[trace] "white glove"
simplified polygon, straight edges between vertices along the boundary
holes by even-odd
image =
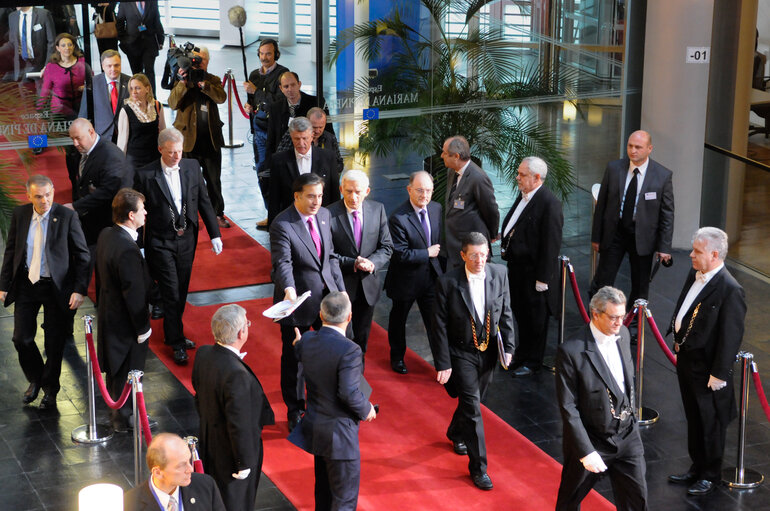
[[[137,337],[137,342],[141,344],[142,343],[146,341],[151,335],[152,331],[151,327],[148,331],[143,334],[142,334]]]
[[[607,467],[603,461],[600,455],[595,450],[580,460],[586,470],[594,473],[598,473],[606,471]]]
[[[237,473],[232,473],[232,477],[239,480],[243,480],[247,478],[249,475],[251,470],[249,469],[245,469],[243,470],[242,470]]]
[[[145,258],[145,250],[144,248],[140,248],[140,252],[143,258]]]
[[[535,287],[537,292],[543,292],[548,290],[548,284],[538,281],[536,281],[536,283]]]
[[[727,382],[719,379],[710,374],[709,380],[707,386],[709,388],[713,391],[717,391],[727,386]]]
[[[223,248],[223,244],[220,237],[216,237],[211,239],[212,249],[215,254],[216,255],[218,255],[222,252]]]

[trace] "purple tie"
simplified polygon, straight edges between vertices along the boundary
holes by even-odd
[[[361,245],[362,229],[361,222],[359,216],[359,211],[352,211],[353,219],[354,237],[356,246],[360,251]]]
[[[420,219],[421,223],[427,242],[427,243],[429,247],[431,242],[430,237],[430,232],[426,216],[426,212],[424,209],[419,212],[420,214]]]
[[[318,233],[315,228],[314,225],[313,217],[309,217],[307,221],[311,238],[312,238],[314,244],[317,252],[318,258],[321,259],[322,252],[321,245],[321,240]]]

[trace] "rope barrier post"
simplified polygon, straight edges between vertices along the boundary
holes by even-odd
[[[90,351],[86,345],[87,394],[88,396],[88,423],[74,428],[71,433],[71,438],[74,442],[84,444],[95,444],[104,442],[112,438],[113,434],[112,429],[97,424],[96,419],[94,378],[91,363]],[[82,318],[84,322],[84,327],[86,335],[92,334],[93,316],[85,315]]]
[[[194,436],[188,436],[184,438],[186,442],[191,453],[191,457],[193,466],[195,472],[199,473],[203,473],[203,469],[202,462],[200,458],[199,453],[197,449],[198,442],[198,438]]]
[[[559,318],[559,325],[558,344],[561,345],[564,341],[565,319],[565,315],[567,280],[568,278],[567,273],[570,262],[570,257],[561,254],[558,259],[559,259],[561,266],[561,279],[560,283],[561,301],[561,310]],[[543,366],[550,372],[555,373],[555,357],[550,356],[544,358]]]
[[[139,408],[137,404],[137,395],[141,390],[141,378],[143,375],[143,371],[137,370],[130,370],[128,376],[128,380],[132,386],[133,423],[134,459],[134,486],[139,485],[142,480],[142,465],[143,467],[142,444],[143,440],[142,435],[142,429]]]
[[[635,379],[636,381],[636,394],[637,418],[639,426],[648,426],[656,423],[659,419],[659,414],[655,409],[642,407],[643,387],[644,344],[645,336],[645,324],[644,317],[651,315],[647,307],[648,303],[645,299],[637,299],[634,304],[638,311],[637,325],[638,329],[637,342],[637,359]]]
[[[227,143],[222,147],[229,148],[238,148],[243,146],[244,142],[241,140],[233,138],[233,99],[235,84],[235,78],[233,74],[232,69],[228,68],[226,72],[227,90],[228,102],[227,100],[228,112],[228,121],[229,143]]]
[[[724,483],[731,488],[740,489],[748,489],[755,488],[762,484],[764,477],[761,473],[744,467],[744,459],[746,424],[748,409],[749,387],[749,376],[753,366],[754,370],[756,369],[752,353],[742,351],[737,354],[737,359],[742,361],[741,382],[741,396],[739,416],[740,419],[739,424],[737,458],[737,463],[736,467],[726,468],[722,470],[722,478]]]

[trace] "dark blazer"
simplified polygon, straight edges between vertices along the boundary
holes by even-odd
[[[370,305],[376,305],[382,288],[377,275],[387,264],[393,251],[393,245],[387,224],[387,217],[383,204],[366,198],[363,202],[363,225],[360,250],[356,245],[353,231],[348,218],[348,211],[342,199],[334,203],[328,208],[331,215],[331,230],[335,252],[338,256],[341,270],[345,284],[345,288],[351,301],[356,300],[359,283],[362,287],[365,300]],[[358,256],[369,259],[375,266],[375,272],[369,273],[354,269],[354,263]]]
[[[427,207],[431,233],[431,240],[426,240],[419,218],[410,201],[406,200],[389,217],[388,224],[394,247],[385,281],[385,288],[387,296],[394,300],[407,300],[414,299],[422,294],[424,290],[435,285],[436,279],[444,273],[442,262],[443,256],[429,258],[427,250],[429,246],[441,243],[443,218],[441,205],[435,202],[430,202]]]
[[[360,458],[358,434],[358,423],[369,415],[371,405],[359,387],[362,377],[362,355],[360,347],[332,328],[323,327],[318,331],[307,331],[294,347],[298,362],[302,363],[307,389],[307,412],[288,437],[289,441],[312,454],[335,460],[355,460]]]
[[[647,170],[637,201],[635,217],[635,229],[636,247],[638,255],[648,255],[654,252],[670,253],[674,223],[674,203],[672,179],[672,172],[650,158]],[[593,217],[591,241],[600,244],[600,252],[610,245],[620,222],[620,211],[629,164],[628,158],[610,162],[605,170]]]
[[[180,487],[180,493],[183,509],[187,511],[226,511],[221,496],[213,478],[205,474],[192,473],[190,486]],[[158,511],[159,507],[150,487],[149,479],[144,481],[139,485],[124,494],[124,511]]]
[[[156,0],[147,0],[145,4],[144,14],[140,13],[139,8],[136,2],[120,2],[117,14],[118,23],[120,27],[121,20],[125,19],[125,33],[119,33],[120,49],[128,55],[135,55],[142,54],[145,48],[150,50],[156,56],[164,41],[164,29],[161,23],[159,9]],[[143,31],[139,30],[140,25],[144,25],[147,29]]]
[[[128,84],[131,76],[121,73],[118,79],[118,98],[117,107],[115,113],[112,112],[111,96],[107,79],[104,73],[100,73],[93,78],[92,92],[93,96],[93,106],[94,110],[93,121],[94,129],[99,135],[107,140],[111,140],[117,124],[118,118],[123,101],[129,97]],[[80,105],[79,117],[85,118],[89,118],[87,114],[87,102],[84,98]]]
[[[270,224],[279,213],[294,203],[292,188],[293,182],[300,176],[297,164],[295,152],[293,148],[274,154],[272,158],[268,212],[268,220]],[[339,177],[334,152],[314,146],[311,151],[311,172],[319,175],[325,180],[322,205],[326,207],[340,199],[339,182]]]
[[[47,234],[45,244],[45,256],[52,281],[61,307],[66,310],[72,293],[76,292],[86,296],[90,277],[90,256],[80,224],[75,213],[59,204],[53,203],[49,214]],[[14,207],[11,219],[0,276],[0,290],[7,292],[4,305],[8,308],[16,299],[22,279],[27,279],[26,260],[27,239],[33,212],[32,203]]]
[[[558,347],[556,362],[556,391],[563,422],[563,442],[565,453],[569,450],[579,459],[596,450],[600,452],[616,452],[617,446],[618,420],[612,417],[607,389],[611,391],[617,414],[621,413],[618,403],[624,403],[634,410],[634,368],[632,364],[630,348],[630,336],[626,327],[621,327],[618,345],[623,366],[626,392],[622,392],[603,359],[589,326],[587,324],[577,337],[566,342]],[[629,419],[635,422],[636,418]]]
[[[450,356],[455,351],[478,351],[473,343],[473,335],[470,317],[475,318],[477,338],[480,343],[485,336],[485,318],[479,318],[472,301],[468,280],[464,266],[448,272],[438,280],[433,339],[435,344],[431,346],[436,370],[440,371],[452,368]],[[490,313],[490,339],[488,349],[497,352],[496,333],[499,327],[506,353],[514,354],[516,344],[513,317],[510,306],[509,286],[506,269],[501,265],[488,263],[485,268],[485,310]]]
[[[497,236],[499,228],[499,212],[495,197],[493,184],[485,172],[471,161],[464,172],[454,195],[450,197],[451,188],[457,176],[455,170],[449,169],[447,173],[445,204],[445,217],[446,231],[445,248],[450,270],[453,265],[462,264],[460,253],[462,236],[470,232],[478,232],[484,235],[489,240]],[[464,201],[463,209],[453,207],[455,198]]]
[[[34,54],[33,64],[31,70],[36,71],[42,70],[54,50],[54,44],[56,36],[52,16],[48,10],[36,7],[32,7],[31,16],[26,19],[32,23],[31,34],[31,44]],[[19,31],[20,11],[14,11],[9,14],[8,20],[9,26],[9,41],[13,49],[14,61],[14,81],[22,80],[20,64],[20,45],[21,41]]]
[[[137,170],[135,177],[135,188],[146,196],[145,205],[148,213],[145,228],[145,242],[148,238],[169,239],[175,239],[177,235],[174,225],[176,212],[174,202],[163,172],[160,158]],[[197,160],[182,158],[179,164],[180,180],[182,191],[183,206],[186,206],[186,220],[188,228],[194,229],[197,237],[199,213],[211,238],[220,237],[220,232],[215,213],[209,199],[205,183]]]
[[[95,244],[100,233],[103,229],[112,225],[112,200],[119,189],[124,186],[130,186],[133,181],[133,169],[126,162],[124,153],[106,137],[101,137],[85,161],[82,175],[77,178],[73,204],[74,209],[78,212],[86,239],[89,245]]]
[[[113,225],[102,231],[98,240],[96,252],[96,275],[100,284],[99,289],[97,323],[98,347],[98,356],[102,370],[114,375],[137,342],[137,337],[150,329],[150,318],[148,306],[151,281],[146,262],[137,244],[123,228],[117,225]]]
[[[276,153],[278,147],[284,134],[288,129],[288,123],[290,119],[290,113],[288,103],[285,97],[281,97],[269,104],[267,112],[268,122],[266,148],[266,153],[268,156]],[[297,108],[295,108],[295,117],[302,116],[306,116],[308,111],[313,107],[320,106],[316,96],[312,96],[300,91],[300,102]],[[321,96],[320,101],[321,106],[328,116],[329,114],[325,99]],[[334,133],[331,123],[327,123],[325,130]],[[267,168],[272,168],[269,164]]]
[[[272,269],[271,278],[274,284],[274,304],[282,301],[286,287],[293,287],[299,296],[310,289],[311,295],[294,313],[280,322],[282,325],[301,326],[312,325],[317,319],[320,308],[320,303],[325,291],[345,291],[345,285],[339,266],[339,262],[334,250],[330,226],[330,216],[328,210],[322,207],[316,215],[316,222],[322,242],[322,258],[318,258],[317,251],[308,231],[298,211],[294,206],[290,206],[279,214],[270,227],[270,234]]]

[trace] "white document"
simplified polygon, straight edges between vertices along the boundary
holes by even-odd
[[[263,312],[263,316],[278,321],[287,317],[293,313],[311,294],[310,289],[297,298],[295,301],[287,300],[282,301],[270,307]]]

